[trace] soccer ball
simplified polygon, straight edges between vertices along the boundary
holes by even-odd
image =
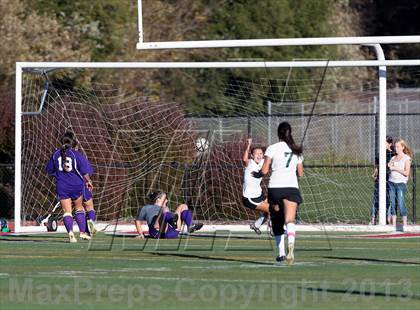
[[[206,138],[202,137],[198,137],[196,141],[196,148],[199,153],[203,153],[207,151],[209,147],[209,142]]]

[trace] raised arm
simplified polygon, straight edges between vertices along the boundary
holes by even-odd
[[[247,139],[247,147],[243,155],[243,158],[242,159],[245,166],[247,166],[248,165],[249,155],[250,150],[252,142],[252,139]]]

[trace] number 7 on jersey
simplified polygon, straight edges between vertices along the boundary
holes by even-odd
[[[284,152],[284,156],[287,158],[288,156],[288,159],[286,163],[286,168],[288,168],[290,164],[293,154],[293,152]]]

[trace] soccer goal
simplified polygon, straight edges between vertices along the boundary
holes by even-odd
[[[404,67],[415,76],[420,76],[420,60],[390,61],[319,61],[268,62],[168,63],[17,63],[16,87],[16,160],[15,231],[24,231],[41,223],[57,204],[54,180],[47,175],[45,167],[50,155],[60,144],[60,137],[67,129],[75,132],[81,150],[94,166],[94,202],[99,221],[106,224],[131,223],[139,207],[147,203],[147,195],[152,190],[159,189],[168,192],[171,207],[186,202],[194,212],[195,218],[210,223],[246,223],[259,215],[241,205],[244,166],[241,161],[248,137],[253,139],[253,145],[265,147],[277,141],[277,125],[282,121],[290,121],[296,140],[304,146],[305,176],[299,181],[304,201],[297,215],[301,224],[367,224],[370,220],[374,187],[372,176],[375,159],[378,155],[380,131],[396,137],[403,136],[417,154],[420,149],[419,129],[420,101],[418,93],[408,91],[403,99],[401,90],[391,88],[387,90],[388,123],[380,125],[378,66],[388,66],[388,77],[396,76],[398,68]],[[416,220],[413,208],[416,198],[411,177],[407,198],[411,220]],[[404,114],[397,113],[402,99],[409,109]]]

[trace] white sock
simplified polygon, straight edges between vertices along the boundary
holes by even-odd
[[[279,256],[285,256],[285,248],[284,243],[285,235],[283,234],[281,235],[277,235],[275,236],[276,244],[279,250]]]
[[[260,228],[262,224],[266,221],[266,216],[265,214],[261,214],[259,218],[256,221],[254,225],[256,226],[254,227]]]
[[[288,244],[294,244],[295,240],[296,231],[295,230],[295,223],[288,223],[286,226],[287,228]]]

